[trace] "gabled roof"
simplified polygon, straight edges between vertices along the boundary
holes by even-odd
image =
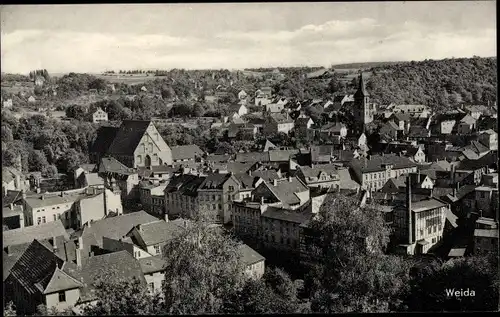
[[[234,176],[238,181],[243,189],[249,189],[254,188],[255,180],[256,182],[257,177],[252,176],[247,173],[236,173],[238,174],[233,174]]]
[[[333,174],[337,175],[338,165],[332,164],[318,164],[320,165],[316,165],[313,167],[305,166],[301,166],[300,169],[306,178],[309,177],[318,177],[321,173],[325,173],[329,175]]]
[[[21,256],[11,269],[9,278],[12,278],[18,281],[29,294],[34,294],[42,292],[35,284],[40,282],[45,279],[49,274],[53,273],[56,268],[61,267],[64,261],[59,258],[50,250],[41,244],[36,240],[33,241]]]
[[[131,155],[135,151],[138,146],[140,141],[151,123],[151,121],[130,120],[126,120],[122,122],[122,123],[116,134],[116,135],[107,152],[111,154],[116,154]]]
[[[103,277],[107,279],[118,280],[118,279],[131,280],[134,278],[138,279],[144,286],[146,283],[140,264],[127,250],[120,251],[91,257],[84,261],[81,270],[86,282],[90,284],[96,281],[99,277]]]
[[[205,161],[210,162],[228,162],[231,158],[232,155],[230,154],[209,154],[205,159]]]
[[[272,162],[284,162],[289,160],[291,156],[292,156],[298,153],[300,151],[297,149],[291,149],[289,150],[271,150],[267,153],[269,153],[269,161]]]
[[[364,173],[369,172],[373,172],[385,170],[385,167],[382,167],[383,164],[388,164],[393,165],[392,169],[399,169],[412,167],[416,167],[418,165],[405,157],[391,154],[382,156],[380,155],[374,155],[367,159],[355,159],[351,160],[351,164],[354,169]]]
[[[271,113],[270,115],[269,113],[269,118],[279,124],[290,123],[294,123],[294,120],[290,117],[287,115],[280,113]]]
[[[85,173],[84,175],[86,182],[88,186],[95,186],[104,185],[104,179],[97,174],[99,173]]]
[[[213,189],[221,189],[224,184],[232,175],[228,173],[228,174],[213,173],[205,177],[203,182],[201,184],[198,189],[202,190]]]
[[[292,205],[299,204],[300,200],[295,193],[305,192],[309,190],[308,187],[297,178],[293,177],[294,178],[288,179],[279,180],[276,187],[273,183],[265,183],[268,187],[284,205]]]
[[[163,220],[158,220],[152,222],[136,225],[135,228],[144,242],[146,246],[156,245],[157,244],[168,241],[174,237],[176,233],[180,232],[184,229],[175,222],[167,222]]]
[[[321,127],[320,130],[325,131],[335,132],[340,133],[343,128],[346,128],[346,125],[342,123],[336,122],[331,122]]]
[[[290,210],[274,207],[268,207],[262,215],[262,217],[291,222],[299,224],[303,223],[312,218],[313,214],[307,211],[296,211]]]
[[[266,140],[263,151],[266,152],[270,150],[270,149],[274,149],[278,147],[272,143],[267,139]]]
[[[92,145],[90,151],[92,153],[107,153],[109,148],[111,145],[117,134],[118,130],[119,129],[115,127],[101,126],[97,132],[97,136]]]
[[[192,159],[194,159],[197,155],[199,156],[203,154],[203,152],[197,145],[191,144],[193,145],[171,146],[172,158],[173,160]]]
[[[238,252],[241,257],[241,259],[245,266],[249,266],[254,264],[266,260],[263,256],[247,245],[246,244],[242,244],[238,246]]]
[[[108,218],[92,222],[91,227],[84,227],[83,232],[83,236],[92,236],[100,248],[102,246],[103,237],[105,237],[118,240],[126,235],[134,226],[158,220],[159,219],[143,211],[140,211]]]
[[[83,287],[83,283],[57,267],[53,273],[50,273],[41,281],[35,284],[42,294],[48,294],[58,292],[64,290],[68,290]]]
[[[22,244],[27,243],[31,243],[34,239],[41,240],[51,238],[55,236],[63,236],[67,239],[69,239],[69,236],[60,220],[50,222],[34,226],[30,226],[6,231],[3,232],[3,247]]]
[[[197,196],[197,191],[198,189],[204,181],[206,177],[202,177],[188,174],[183,174],[172,178],[169,183],[165,189],[165,193],[178,192],[184,195],[193,196]]]
[[[361,187],[359,183],[355,181],[355,176],[354,178],[350,170],[351,169],[345,168],[340,168],[342,169],[338,169],[337,173],[339,177],[339,184],[341,189],[356,189]]]

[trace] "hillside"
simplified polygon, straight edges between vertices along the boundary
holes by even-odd
[[[359,69],[369,69],[375,67],[389,66],[392,65],[401,63],[403,62],[399,62],[395,61],[396,62],[371,62],[351,63],[333,65],[330,67],[336,70]]]
[[[427,104],[437,111],[447,109],[461,103],[476,104],[493,104],[496,100],[497,78],[497,57],[485,58],[475,57],[469,58],[434,60],[427,60],[419,62],[407,62],[371,68],[372,75],[368,82],[367,87],[370,92],[374,102],[381,104],[395,103],[400,104]]]

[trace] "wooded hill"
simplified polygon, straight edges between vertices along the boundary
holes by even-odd
[[[463,103],[491,105],[496,101],[497,79],[497,61],[496,57],[483,58],[482,57],[436,60],[428,60],[417,62],[406,62],[393,65],[387,65],[371,68],[372,75],[368,81],[367,88],[375,102],[379,104],[425,104],[437,111],[444,110],[457,106]]]

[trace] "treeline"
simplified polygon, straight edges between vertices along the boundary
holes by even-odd
[[[462,103],[491,105],[496,101],[497,83],[497,58],[488,58],[472,57],[474,58],[467,58],[436,60],[427,60],[419,62],[408,62],[372,68],[372,75],[368,81],[367,86],[374,102],[381,104],[423,104],[431,106],[436,111],[447,110]]]
[[[41,172],[43,176],[51,177],[59,172],[65,173],[72,172],[74,168],[80,164],[88,162],[89,147],[96,135],[96,126],[88,122],[73,121],[69,122],[56,120],[40,115],[35,115],[25,118],[17,119],[6,109],[2,114],[1,130],[2,152],[2,166],[11,166],[24,173],[33,172]]]
[[[39,76],[43,77],[45,80],[49,80],[50,78],[50,76],[47,70],[45,69],[39,69],[41,70],[30,71],[29,76],[29,78],[33,80],[34,79]]]

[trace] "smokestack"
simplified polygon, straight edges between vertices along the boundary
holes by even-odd
[[[408,221],[409,227],[408,225],[409,231],[409,236],[408,241],[410,245],[413,244],[413,229],[412,224],[413,226],[412,216],[412,212],[411,207],[412,209],[411,202],[411,185],[410,178],[408,175],[406,178],[407,196],[406,194],[407,206]]]

